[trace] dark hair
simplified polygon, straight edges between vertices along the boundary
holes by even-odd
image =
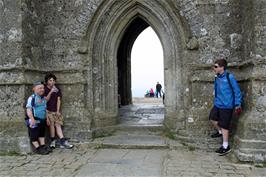
[[[215,64],[218,64],[220,67],[224,67],[225,70],[227,67],[227,61],[224,59],[219,59],[215,61]]]
[[[57,79],[55,75],[51,73],[47,73],[49,74],[46,74],[45,79],[46,84],[47,83],[49,79],[53,78],[56,82],[56,78]]]

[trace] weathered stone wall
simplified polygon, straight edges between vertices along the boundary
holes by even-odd
[[[266,84],[265,80],[266,78],[266,53],[265,49],[266,45],[266,19],[265,21],[266,13],[266,1],[259,1],[245,1],[242,5],[242,32],[244,41],[243,42],[243,59],[249,64],[245,67],[252,69],[248,72],[251,80],[249,87],[247,94],[248,94],[248,98],[247,98],[250,103],[249,110],[245,116],[241,118],[238,125],[237,136],[235,137],[236,141],[235,143],[237,148],[236,153],[240,160],[247,161],[245,160],[258,161],[266,161],[266,150],[265,152],[266,144],[266,121],[265,117],[266,109],[266,98],[265,94]]]
[[[43,51],[43,70],[52,72],[58,76],[57,82],[62,90],[63,94],[62,101],[62,111],[65,116],[65,135],[73,140],[84,141],[88,140],[91,135],[88,131],[90,130],[90,126],[92,121],[93,113],[92,104],[93,106],[91,65],[86,57],[78,52],[82,38],[86,35],[86,31],[94,13],[101,1],[81,0],[75,0],[67,2],[63,1],[48,0],[42,3],[43,23],[44,30]]]
[[[37,72],[42,69],[43,63],[43,59],[42,61],[43,55],[43,35],[44,33],[42,20],[43,16],[42,11],[41,0],[34,1],[30,0],[24,0],[26,1],[21,1],[21,11],[22,25],[21,23],[23,39],[22,42],[22,53],[21,53],[23,60],[23,66],[29,69],[33,69],[37,70]]]
[[[65,134],[73,140],[86,141],[91,138],[91,129],[116,124],[117,118],[117,74],[119,69],[117,63],[118,48],[122,39],[126,38],[134,40],[133,36],[125,36],[125,32],[136,17],[140,18],[152,26],[160,38],[164,51],[165,85],[167,94],[165,107],[166,111],[165,125],[175,130],[178,134],[191,142],[197,143],[205,140],[211,129],[208,120],[208,113],[212,106],[214,73],[210,69],[216,57],[227,57],[229,64],[229,70],[234,73],[245,95],[244,113],[236,124],[234,137],[238,156],[241,160],[265,160],[265,150],[257,150],[266,145],[265,138],[265,59],[266,39],[265,15],[265,1],[255,0],[169,0],[165,1],[155,0],[121,0],[117,1],[99,0],[77,0],[67,1],[55,0],[35,1],[31,0],[15,1],[0,0],[1,17],[0,32],[0,92],[1,104],[0,116],[1,122],[17,122],[25,114],[22,105],[31,92],[30,85],[33,81],[42,79],[47,72],[53,72],[58,78],[58,83],[63,92],[62,105],[62,111],[65,117]],[[1,130],[10,139],[10,133],[1,125]],[[125,41],[124,45],[132,45]]]
[[[27,141],[21,141],[16,137],[21,137],[21,139],[25,140],[26,134],[26,129],[20,125],[24,116],[24,110],[23,108],[25,87],[20,84],[24,81],[24,76],[22,70],[18,69],[23,65],[22,51],[23,51],[22,43],[23,39],[22,28],[22,14],[21,9],[22,1],[0,1],[0,2],[0,69],[0,77],[1,75],[0,84],[0,108],[1,106],[0,113],[1,122],[0,129],[1,135],[4,135],[0,137],[1,145],[1,152],[6,151],[13,151],[19,149],[25,151],[24,146],[19,146],[20,142],[23,145],[27,144]]]
[[[242,71],[234,66],[239,66],[242,61],[241,54],[241,47],[242,43],[241,38],[241,32],[240,1],[214,1],[201,0],[197,1],[183,1],[183,5],[181,2],[181,11],[190,22],[190,24],[199,24],[195,26],[201,27],[199,32],[193,32],[197,38],[199,45],[198,50],[192,52],[192,60],[188,62],[188,73],[191,86],[186,90],[186,94],[189,98],[190,102],[188,105],[189,113],[186,118],[186,127],[191,137],[198,136],[205,137],[208,135],[211,128],[208,124],[208,113],[213,104],[213,90],[214,72],[210,70],[213,63],[218,57],[227,57],[230,66],[229,71],[235,74],[237,79],[243,82],[247,82],[247,78],[242,77]],[[195,128],[199,130],[194,131]],[[198,18],[194,18],[195,15]]]
[[[1,48],[1,59],[0,61],[1,67],[13,67],[18,66],[22,64],[21,52],[22,30],[21,23],[22,25],[22,17],[20,9],[20,5],[21,7],[20,1],[4,1],[0,1],[1,14],[0,18],[1,22],[0,40]]]

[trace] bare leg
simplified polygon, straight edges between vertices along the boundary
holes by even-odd
[[[60,139],[64,137],[63,134],[62,129],[60,124],[56,123],[55,122],[56,131],[57,135]]]
[[[218,126],[218,121],[215,121],[211,120],[211,122],[213,125],[218,131],[222,129]]]
[[[39,139],[40,145],[45,145],[45,138],[44,137],[40,137]]]
[[[37,141],[36,141],[32,142],[32,143],[35,148],[35,149],[39,147],[39,142]]]
[[[222,127],[221,131],[222,129],[223,141],[224,142],[228,142],[229,138],[229,130],[223,129]]]

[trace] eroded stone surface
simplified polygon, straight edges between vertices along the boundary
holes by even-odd
[[[0,108],[1,132],[7,132],[2,122],[15,123],[19,127],[23,126],[23,119],[24,115],[23,104],[31,92],[31,84],[37,80],[42,80],[46,72],[54,72],[58,77],[58,82],[63,92],[63,100],[62,111],[66,119],[65,129],[66,135],[78,141],[88,141],[91,137],[91,129],[114,125],[119,122],[118,99],[119,87],[125,92],[127,103],[131,103],[130,72],[130,58],[131,46],[138,35],[149,25],[153,27],[160,39],[164,50],[165,89],[166,93],[164,120],[165,125],[177,133],[182,132],[182,136],[192,139],[197,140],[208,135],[211,129],[208,123],[208,112],[212,106],[214,77],[210,69],[216,57],[227,57],[230,72],[234,73],[245,95],[244,111],[237,125],[237,130],[234,138],[239,148],[239,157],[245,155],[245,160],[261,160],[266,153],[260,150],[260,146],[265,146],[266,132],[265,116],[261,116],[265,111],[265,68],[266,54],[265,1],[215,0],[171,0],[167,1],[155,0],[116,0],[112,1],[104,0],[75,0],[71,1],[39,0],[30,0],[16,1],[0,0],[0,7]],[[24,137],[23,128],[21,133],[17,131],[14,137]],[[252,146],[255,139],[259,146]]]

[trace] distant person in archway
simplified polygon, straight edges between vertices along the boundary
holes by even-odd
[[[162,85],[158,82],[157,81],[156,88],[156,95],[157,99],[159,94],[161,98],[162,97],[161,93]]]
[[[150,90],[150,97],[154,97],[154,92],[152,88]]]
[[[148,89],[145,94],[145,97],[150,97],[150,91]]]
[[[211,111],[209,117],[213,125],[217,129],[217,133],[211,135],[212,138],[221,137],[223,138],[223,143],[221,147],[215,152],[221,156],[226,154],[231,151],[230,147],[228,143],[229,135],[229,128],[232,117],[233,111],[235,108],[235,111],[238,115],[241,111],[241,102],[242,98],[240,89],[237,82],[232,74],[227,72],[227,61],[224,59],[219,59],[214,63],[213,69],[216,75],[214,86],[215,95],[214,102],[214,106]]]

